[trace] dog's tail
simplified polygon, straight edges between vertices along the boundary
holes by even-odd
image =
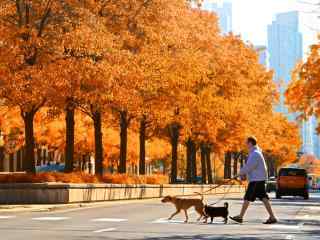
[[[229,205],[228,202],[225,202],[224,205],[224,207],[228,209]]]
[[[200,195],[201,197],[201,201],[203,201],[204,197],[202,196],[204,195],[198,192],[193,192],[196,194]]]

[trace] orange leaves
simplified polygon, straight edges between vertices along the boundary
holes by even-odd
[[[128,162],[136,165],[138,157],[138,140],[137,132],[141,118],[145,119],[147,148],[146,155],[149,161],[166,158],[170,149],[167,143],[161,140],[164,127],[174,122],[181,126],[180,132],[182,141],[188,138],[214,146],[216,152],[241,149],[244,138],[249,134],[256,134],[266,148],[271,148],[277,139],[278,131],[288,130],[290,139],[296,137],[294,128],[272,114],[272,105],[275,100],[276,89],[272,82],[272,74],[259,64],[256,52],[235,35],[221,36],[215,15],[191,7],[186,0],[141,0],[77,1],[73,0],[61,1],[48,1],[32,0],[27,3],[23,0],[17,9],[9,0],[4,3],[5,11],[0,12],[0,63],[1,85],[0,94],[7,106],[19,106],[22,112],[40,113],[35,118],[35,138],[37,143],[42,143],[62,150],[65,146],[65,126],[63,113],[71,108],[76,110],[75,150],[77,154],[91,153],[103,143],[106,152],[103,157],[106,165],[116,166],[119,157],[118,122],[118,112],[126,112],[126,127],[130,127],[129,136]],[[313,60],[305,66],[303,75],[318,59],[318,50],[315,45],[312,52]],[[281,137],[281,146],[289,149],[285,137]],[[51,118],[43,116],[49,107]],[[319,99],[319,94],[316,90],[313,94],[315,99]],[[94,142],[93,121],[97,135]],[[302,89],[298,84],[293,95]],[[97,115],[102,116],[102,125],[100,133],[100,120]],[[31,9],[30,16],[24,15]],[[17,18],[17,22],[8,21]],[[95,145],[99,139],[99,146]]]
[[[320,47],[319,43],[310,47],[311,52],[306,62],[298,64],[292,75],[293,79],[286,92],[286,101],[293,112],[299,112],[301,118],[305,118],[310,116],[314,114],[319,117],[319,100],[320,78],[320,69],[319,65],[320,61],[320,53],[319,51]]]
[[[48,173],[41,173],[33,175],[29,174],[0,174],[0,183],[45,183],[50,182],[73,183],[102,183],[125,184],[167,184],[169,181],[167,176],[161,175],[139,176],[132,176],[124,174],[115,174],[111,175],[107,174],[99,178],[93,175],[78,172],[66,174],[64,173],[59,173],[52,172]]]

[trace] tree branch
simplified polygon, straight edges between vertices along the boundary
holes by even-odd
[[[51,11],[52,0],[48,0],[46,6],[43,17],[42,18],[40,24],[38,33],[38,37],[41,37],[43,31],[45,26],[45,24],[47,20],[50,15]]]
[[[20,0],[16,0],[16,9],[18,16],[18,26],[21,27],[22,25],[22,15],[21,8],[21,4]]]

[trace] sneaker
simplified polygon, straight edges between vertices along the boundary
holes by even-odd
[[[232,217],[230,216],[229,218],[234,221],[238,223],[243,223],[243,218],[239,217],[241,216],[236,216]]]
[[[269,218],[269,219],[262,223],[265,224],[273,224],[277,223],[277,219],[273,219]]]

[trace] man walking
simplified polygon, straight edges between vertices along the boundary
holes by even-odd
[[[267,179],[267,169],[266,165],[265,160],[261,151],[257,145],[257,141],[255,137],[249,137],[246,142],[249,152],[249,154],[247,162],[240,171],[240,178],[244,179],[247,175],[249,183],[247,190],[244,197],[244,202],[241,210],[240,215],[229,218],[239,223],[243,223],[243,218],[249,206],[250,202],[254,202],[258,198],[263,202],[266,209],[269,215],[269,219],[263,223],[266,224],[273,224],[277,222],[276,218],[272,210],[268,195],[267,195],[265,187],[265,182]]]

